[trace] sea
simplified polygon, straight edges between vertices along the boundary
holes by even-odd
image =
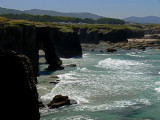
[[[46,108],[40,110],[41,116],[40,120],[160,120],[160,49],[154,49],[148,48],[145,50],[136,50],[138,49],[124,50],[120,49],[115,53],[104,53],[98,52],[83,51],[83,58],[71,58],[69,59],[61,58],[63,65],[74,64],[78,67],[65,67],[65,69],[60,71],[45,71],[48,65],[45,61],[43,54],[40,58],[39,73],[37,89],[39,93],[39,98],[46,106],[52,100],[55,95],[61,95],[66,96],[77,101],[77,104],[71,105],[66,106],[54,109],[50,109]],[[60,83],[54,84],[55,79],[55,75],[59,77],[57,81]]]

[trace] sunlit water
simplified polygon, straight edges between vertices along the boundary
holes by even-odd
[[[79,59],[62,59],[64,65],[67,64],[77,64],[77,67],[72,68],[67,66],[64,71],[48,72],[44,71],[44,68],[47,67],[47,64],[40,64],[41,75],[38,79],[39,83],[37,87],[40,95],[40,99],[46,104],[57,94],[66,95],[70,98],[75,100],[79,103],[76,105],[66,106],[61,108],[50,110],[41,110],[41,120],[160,120],[160,50],[154,49],[147,49],[146,51],[134,50],[125,51],[120,49],[119,52],[115,54],[106,53],[86,52],[83,53],[83,58]],[[60,82],[55,85],[48,83],[54,80],[49,77],[53,75],[58,75]]]

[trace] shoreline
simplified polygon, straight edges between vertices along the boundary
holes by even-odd
[[[101,42],[98,44],[91,44],[83,43],[81,44],[82,48],[82,51],[98,51],[102,53],[105,52],[116,52],[118,48],[119,49],[130,50],[134,48],[135,49],[145,50],[148,47],[152,49],[153,48],[160,49],[160,39],[147,39],[141,38],[143,39],[128,39],[128,42],[121,42],[113,43],[106,41],[107,42],[103,41],[99,41]]]

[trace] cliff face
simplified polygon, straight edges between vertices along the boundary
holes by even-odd
[[[113,30],[109,32],[103,33],[104,32],[99,33],[99,40],[105,41],[109,41],[114,43],[119,42],[127,42],[127,39],[130,38],[140,38],[144,36],[144,32],[142,31],[138,31],[134,30],[134,31],[127,29],[122,29],[118,30]]]
[[[106,32],[105,33],[106,29],[97,28],[97,30],[93,30],[88,28],[85,28],[81,29],[78,30],[76,28],[75,30],[77,33],[79,37],[81,43],[90,43],[99,44],[99,41],[109,41],[113,43],[120,42],[127,42],[127,39],[130,38],[140,38],[144,37],[144,31],[137,30],[121,29],[114,29]]]
[[[98,44],[99,43],[98,30],[93,31],[89,29],[85,28],[84,29],[80,29],[78,34],[79,36],[79,38],[81,43],[93,43]]]
[[[40,45],[40,42],[42,46],[40,47],[43,47],[39,49],[43,49],[45,52],[45,58],[48,64],[49,64],[49,68],[47,69],[52,70],[60,70],[64,68],[62,66],[61,68],[62,62],[58,56],[57,55],[55,50],[54,35],[55,35],[54,28],[48,27],[37,27],[37,40]]]
[[[40,118],[39,108],[38,103],[38,95],[36,87],[36,84],[37,80],[35,75],[34,75],[32,66],[30,60],[26,56],[18,54],[12,51],[0,51],[0,65],[1,81],[1,85],[5,87],[1,87],[1,101],[2,105],[1,106],[1,114],[5,120],[15,119],[16,120],[39,120]]]
[[[82,50],[79,38],[77,33],[73,32],[64,32],[60,31],[57,29],[55,29],[54,40],[55,48],[56,52],[58,55],[58,56],[66,58],[77,57],[82,57]]]
[[[61,67],[62,63],[62,62],[56,54],[55,52],[53,40],[53,32],[52,28],[48,27],[37,27],[34,25],[17,24],[19,25],[2,24],[4,25],[0,25],[0,49],[7,50],[13,50],[17,52],[18,53],[26,55],[31,61],[32,65],[34,69],[34,72],[37,76],[38,74],[38,68],[39,62],[38,64],[39,57],[38,53],[39,49],[39,44],[42,43],[44,47],[45,52],[45,56],[47,61],[49,65],[49,69],[55,70],[60,69],[64,69]]]

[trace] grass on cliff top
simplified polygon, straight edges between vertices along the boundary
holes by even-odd
[[[6,22],[10,20],[4,17],[0,17],[0,22]]]
[[[25,20],[11,20],[7,22],[11,25],[21,25],[19,24],[24,25],[34,25],[34,22],[32,22]]]
[[[100,30],[104,32],[108,32],[115,29],[122,29],[139,30],[144,30],[144,28],[153,28],[157,26],[160,26],[160,25],[151,24],[149,25],[121,25],[105,24],[54,24],[51,22],[33,22],[25,20],[10,20],[4,17],[0,17],[0,23],[6,23],[11,26],[24,25],[34,25],[38,27],[38,26],[42,26],[44,27],[46,26],[59,28],[61,30],[59,31],[66,32],[72,32],[76,29],[87,29],[87,31],[92,32]]]
[[[68,28],[68,31],[72,31],[72,30],[77,28],[78,29],[89,29],[91,31],[96,31],[100,29],[104,31],[104,32],[108,32],[114,29],[123,29],[138,30],[142,30],[142,27],[140,26],[126,25],[118,25],[104,24],[54,24],[52,25],[63,29],[64,29],[64,27],[66,32]]]

